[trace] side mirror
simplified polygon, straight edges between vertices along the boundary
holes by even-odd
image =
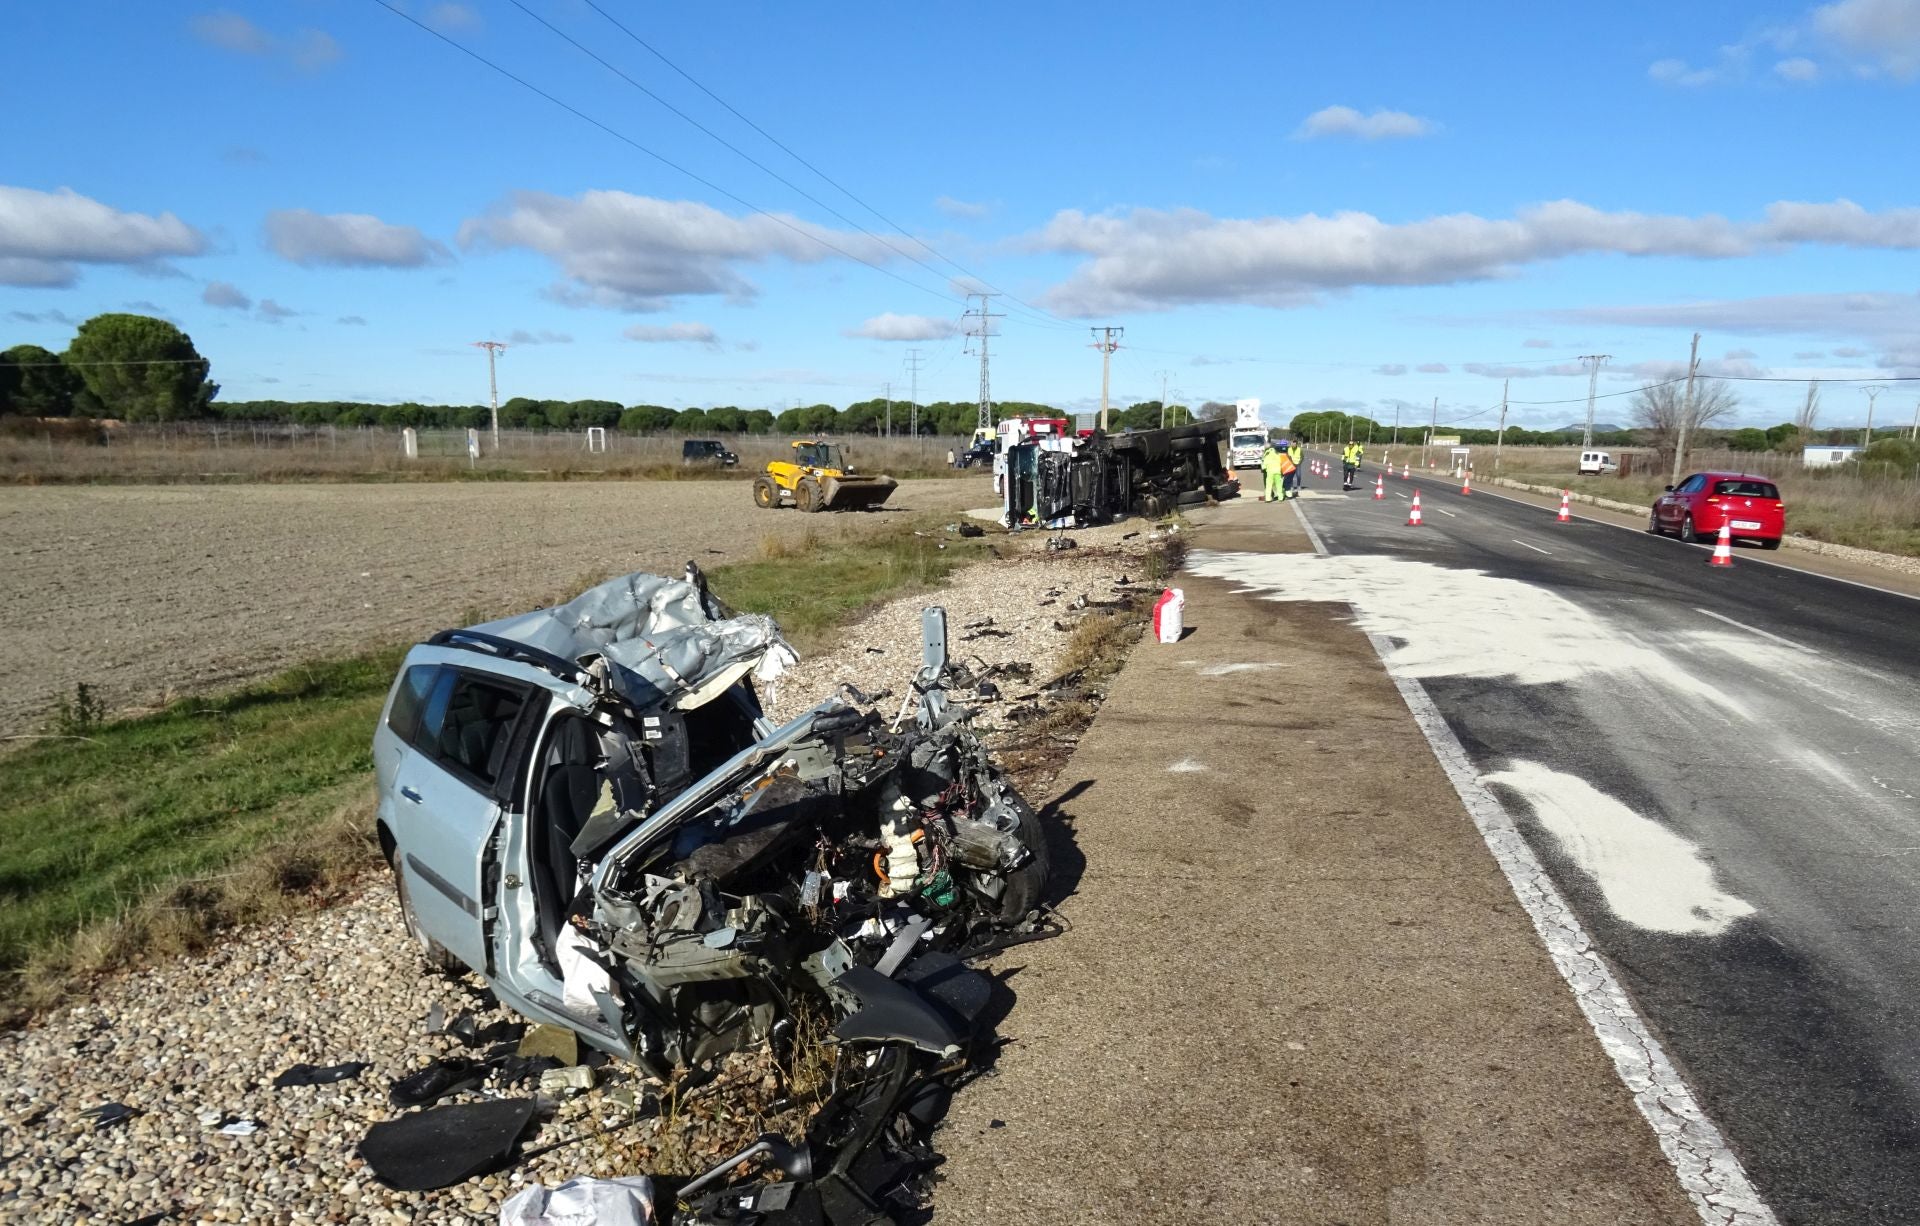
[[[1672,484],[1668,484],[1663,487],[1666,492],[1672,492],[1675,488]]]

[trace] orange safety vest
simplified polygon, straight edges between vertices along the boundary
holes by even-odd
[[[1289,451],[1281,450],[1279,454],[1279,472],[1284,476],[1293,473],[1297,466]]]

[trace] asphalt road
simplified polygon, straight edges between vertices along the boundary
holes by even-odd
[[[1706,565],[1711,550],[1591,521],[1557,524],[1552,512],[1433,478],[1389,479],[1387,499],[1339,491],[1338,477],[1311,481],[1299,505],[1332,555],[1263,579],[1275,599],[1352,600],[1364,624],[1401,644],[1394,663],[1416,675],[1520,826],[1781,1221],[1796,1223],[1920,1223],[1920,948],[1914,941],[1920,884],[1920,601],[1766,563],[1777,556],[1739,547],[1730,570]],[[1421,491],[1426,527],[1406,527],[1408,493]]]

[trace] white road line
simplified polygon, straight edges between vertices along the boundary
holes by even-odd
[[[1743,1167],[1648,1028],[1500,801],[1480,780],[1469,755],[1417,678],[1402,675],[1392,663],[1393,644],[1382,635],[1367,636],[1507,879],[1640,1112],[1654,1132],[1681,1185],[1708,1226],[1778,1226],[1778,1222],[1748,1178]],[[1319,555],[1329,551],[1297,503],[1293,508]]]
[[[1443,508],[1432,508],[1439,513],[1452,517],[1458,517],[1455,513],[1448,511]]]
[[[1912,600],[1920,600],[1918,595],[1800,567],[1787,563],[1756,556],[1744,551],[1740,555],[1742,564],[1752,562],[1815,578],[1846,584],[1883,594],[1896,596]],[[1570,512],[1576,520],[1631,532],[1643,537],[1653,536],[1642,529],[1595,518],[1574,512]],[[1540,505],[1515,497],[1488,490],[1489,495],[1523,507],[1557,513],[1557,507]],[[1691,549],[1705,547],[1689,545],[1674,538],[1660,536],[1656,539]]]
[[[1548,556],[1552,556],[1551,552],[1516,538],[1509,538],[1515,543],[1539,553]]]
[[[1815,655],[1821,654],[1816,650],[1768,631],[1742,623],[1724,615],[1705,608],[1695,607],[1695,611],[1724,623],[1760,636],[1796,650]]]

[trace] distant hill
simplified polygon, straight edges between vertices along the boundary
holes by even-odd
[[[1612,433],[1626,431],[1627,427],[1609,423],[1596,422],[1592,429],[1597,433]],[[1563,432],[1583,432],[1585,428],[1583,423],[1576,422],[1560,428]]]

